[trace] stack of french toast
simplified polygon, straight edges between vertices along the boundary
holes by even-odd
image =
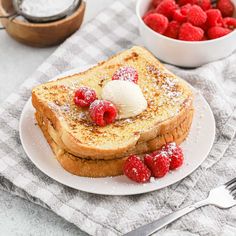
[[[153,151],[170,142],[175,142],[179,144],[184,141],[188,134],[191,126],[194,111],[193,106],[193,94],[191,89],[187,83],[170,72],[149,52],[145,49],[141,47],[135,46],[130,49],[120,53],[86,71],[40,85],[34,88],[32,92],[32,101],[33,105],[36,110],[35,115],[38,124],[57,159],[63,168],[71,173],[79,176],[94,177],[98,177],[115,176],[123,174],[123,165],[128,156],[132,154],[137,154],[142,155]],[[89,110],[83,107],[77,106],[74,101],[75,92],[81,87],[86,87],[96,91],[97,99],[101,99],[101,95],[104,87],[111,80],[114,73],[122,67],[127,66],[134,68],[138,74],[138,80],[137,84],[142,92],[147,104],[146,109],[139,114],[128,118],[117,119],[112,123],[102,126],[95,123],[89,115]]]

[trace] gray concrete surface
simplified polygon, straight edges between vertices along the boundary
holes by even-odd
[[[56,236],[65,235],[87,235],[76,227],[55,214],[43,208],[25,200],[0,190],[0,236],[23,235],[58,235]],[[15,41],[8,36],[5,31],[0,31],[0,103],[26,79],[56,48],[56,47],[41,49],[25,46]],[[107,0],[87,0],[87,6],[84,23],[85,22],[95,17],[98,12],[113,1]]]
[[[65,235],[69,235],[73,236],[78,235],[88,235],[81,231],[74,225],[69,223],[60,217],[56,215],[52,212],[32,203],[15,196],[13,196],[6,192],[0,191],[0,236],[21,235],[55,235],[60,236]]]

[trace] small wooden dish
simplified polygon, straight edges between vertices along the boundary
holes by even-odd
[[[20,42],[31,46],[40,47],[44,47],[51,46],[59,44],[72,34],[79,28],[82,23],[84,15],[86,5],[84,1],[82,1],[78,9],[71,15],[63,19],[56,21],[48,23],[32,23],[17,19],[11,19],[5,18],[1,19],[1,24],[5,27],[7,32],[15,39]],[[0,16],[6,16],[14,14],[15,12],[11,1],[7,0],[0,0]]]

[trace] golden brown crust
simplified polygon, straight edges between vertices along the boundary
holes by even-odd
[[[174,141],[184,134],[189,128],[191,125],[194,112],[194,110],[193,109],[187,112],[186,116],[184,121],[180,123],[180,125],[174,128],[170,131],[164,134],[159,135],[155,137],[155,138],[145,142],[141,142],[137,143],[134,147],[123,153],[122,156],[112,155],[114,156],[93,157],[89,157],[85,155],[78,155],[68,150],[58,135],[57,131],[55,130],[48,119],[38,112],[36,112],[35,116],[38,121],[41,120],[41,123],[45,126],[48,133],[55,143],[63,149],[69,153],[76,156],[80,156],[80,158],[99,160],[100,159],[106,160],[118,158],[126,156],[132,154],[141,154],[151,152],[159,148],[165,144]]]
[[[55,155],[56,159],[65,170],[75,175],[87,177],[100,177],[115,176],[122,175],[123,173],[123,164],[127,157],[117,159],[105,160],[89,160],[80,158],[68,153],[55,143],[48,133],[45,125],[43,125],[42,121],[39,116],[38,117],[36,113],[36,119],[40,128],[44,135],[47,141]]]
[[[163,67],[164,66],[146,50],[140,47],[133,47],[133,48],[125,52],[115,56],[103,63],[101,63],[85,72],[80,73],[76,75],[61,79],[56,82],[50,82],[35,88],[32,92],[32,102],[35,108],[49,119],[53,127],[57,132],[67,150],[79,156],[89,157],[93,158],[118,157],[122,156],[126,153],[135,148],[138,143],[142,143],[155,138],[156,136],[167,133],[180,125],[186,118],[186,113],[192,109],[192,102],[193,96],[191,90],[185,82],[178,78],[178,80],[185,95],[185,99],[182,103],[181,109],[172,116],[169,116],[165,119],[161,119],[161,121],[157,122],[148,128],[141,129],[137,132],[129,131],[127,127],[123,127],[126,133],[132,133],[128,138],[119,139],[119,143],[115,138],[113,143],[106,146],[108,140],[112,140],[112,138],[103,138],[103,141],[95,145],[94,143],[90,144],[89,142],[81,141],[75,134],[71,132],[71,128],[68,123],[63,121],[59,115],[41,98],[41,92],[44,93],[40,89],[44,87],[50,89],[51,84],[57,85],[65,80],[76,78],[76,76],[84,76],[103,66],[104,69],[107,64],[107,70],[112,70],[110,63],[114,58],[118,58],[125,53],[126,57],[122,60],[128,63],[133,60],[138,60],[138,54],[145,58],[148,63],[153,66],[153,75],[157,79],[166,73],[169,76],[177,77]],[[92,127],[89,127],[97,132],[88,135],[89,131],[83,138],[91,139],[91,136],[102,136],[96,131],[101,132],[102,128]],[[123,133],[115,126],[117,122],[110,127],[118,133]],[[171,109],[165,106],[163,111]],[[174,107],[169,106],[172,110]],[[154,73],[160,73],[161,73],[157,75]],[[115,65],[118,66],[119,62]],[[133,122],[136,122],[135,118]],[[107,131],[113,131],[111,129]]]
[[[46,139],[54,153],[58,161],[64,169],[71,173],[75,175],[89,177],[102,177],[122,175],[123,173],[123,167],[124,161],[128,158],[126,157],[116,159],[104,160],[89,160],[80,158],[73,155],[69,153],[64,150],[54,142],[50,135],[48,134],[47,129],[43,122],[39,113],[36,113],[36,117],[38,124],[42,131]],[[174,141],[178,144],[182,143],[187,136],[188,135],[191,123],[190,122],[189,127],[184,128],[181,134],[177,137],[175,133],[165,136],[165,135],[157,141],[150,145],[160,146],[164,145],[167,141],[169,142]]]

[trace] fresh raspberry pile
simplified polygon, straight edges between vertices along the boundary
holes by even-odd
[[[151,8],[145,14],[143,17],[143,21],[144,21],[146,25],[156,32],[164,35],[171,38],[176,39],[188,41],[201,41],[219,38],[232,32],[236,27],[236,18],[233,18],[234,6],[231,0],[218,0],[216,4],[211,4],[211,0],[152,0]]]
[[[144,155],[143,162],[139,157],[135,155],[131,155],[126,161],[123,168],[125,175],[132,180],[141,183],[145,183],[149,181],[152,176],[156,178],[161,178],[165,176],[170,170],[174,170],[178,168],[183,164],[184,158],[182,149],[175,143],[173,142],[167,144],[160,149],[152,153]]]

